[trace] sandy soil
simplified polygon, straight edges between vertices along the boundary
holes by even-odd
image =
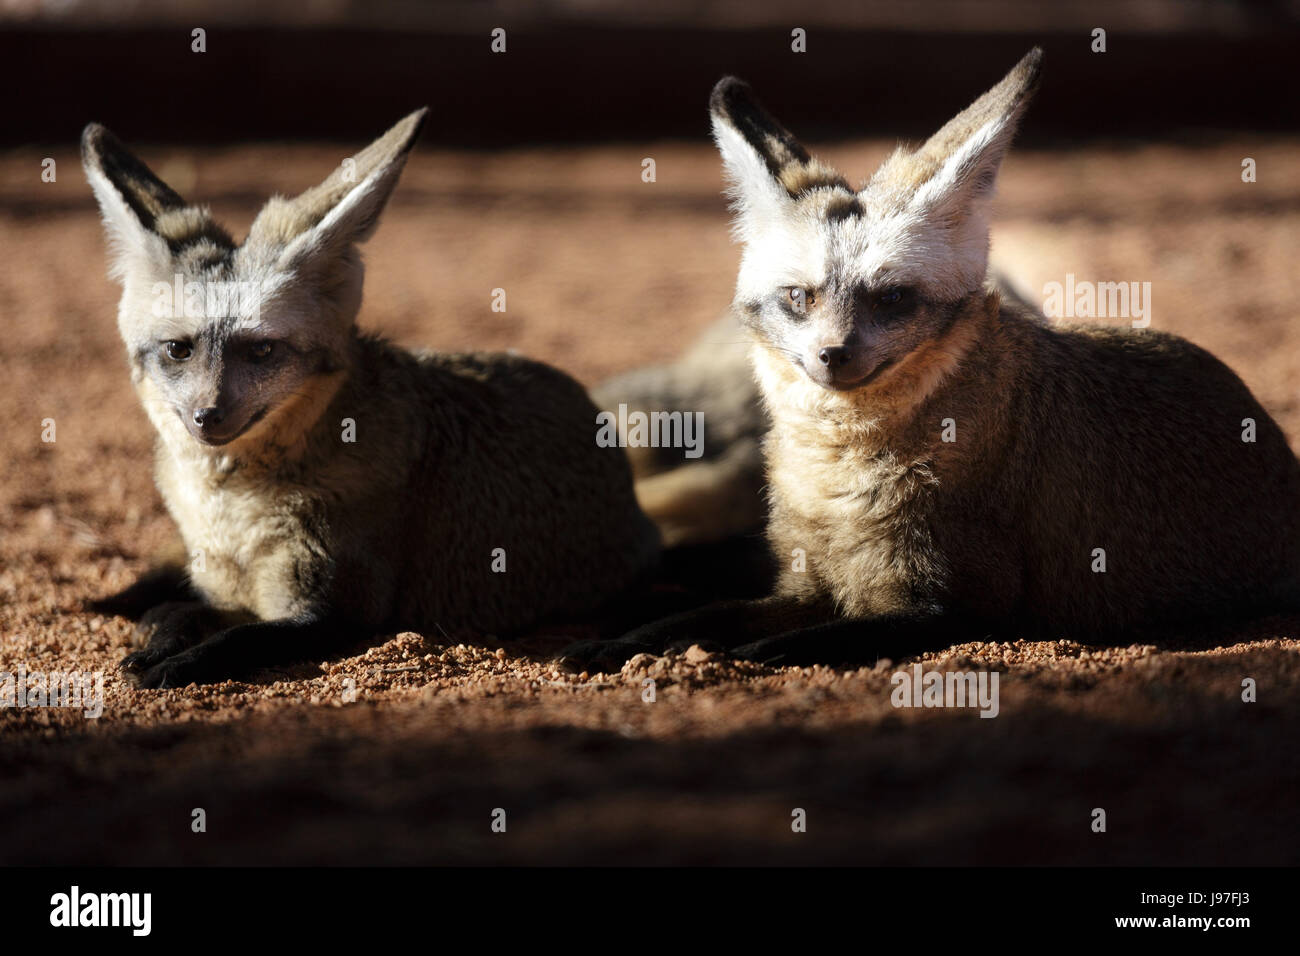
[[[438,634],[392,636],[354,657],[269,673],[259,682],[140,693],[115,676],[131,625],[80,611],[79,602],[126,585],[171,531],[149,473],[150,429],[131,392],[113,318],[117,291],[104,277],[103,238],[75,154],[57,153],[58,182],[41,183],[38,153],[0,154],[0,671],[104,670],[107,702],[99,720],[57,709],[0,709],[0,862],[9,863],[744,863],[1300,863],[1292,803],[1299,788],[1300,618],[1279,617],[1190,634],[1168,646],[1088,647],[1062,642],[965,645],[922,659],[925,668],[994,668],[1002,674],[1000,715],[891,707],[889,676],[907,660],[854,672],[738,665],[702,652],[632,662],[621,674],[565,674],[547,656],[574,635],[562,628],[499,647],[446,646]],[[424,151],[413,158],[387,219],[367,249],[369,272],[363,322],[414,346],[513,348],[560,365],[588,382],[641,363],[669,358],[727,302],[738,254],[728,238],[715,154],[703,143],[491,154]],[[1003,174],[994,255],[1031,294],[1063,278],[1152,282],[1153,323],[1211,348],[1238,371],[1293,438],[1300,436],[1300,272],[1300,143],[1252,140],[1209,146],[1156,146],[1013,155]],[[141,151],[168,181],[242,231],[268,192],[293,193],[323,178],[345,153],[341,149],[264,145],[197,154],[163,147]],[[843,143],[824,152],[852,174],[867,174],[891,143]],[[1258,160],[1259,183],[1240,183],[1241,157]],[[507,289],[508,312],[489,311],[491,289]],[[658,182],[640,182],[644,156],[656,158]],[[1107,810],[1107,833],[1091,832],[1093,808]],[[207,811],[207,833],[191,832],[192,809]],[[1241,702],[1243,679],[1257,681],[1258,702]],[[807,833],[791,832],[794,808],[807,811]],[[507,833],[491,832],[493,809],[506,810]],[[42,443],[43,420],[53,418],[58,440]],[[656,680],[655,702],[642,700],[644,678]]]

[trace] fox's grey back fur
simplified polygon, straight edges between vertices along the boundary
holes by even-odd
[[[330,615],[357,629],[357,636],[398,628],[507,632],[524,628],[549,615],[587,611],[622,590],[655,561],[658,534],[636,505],[629,466],[621,449],[596,446],[596,409],[581,386],[549,365],[503,354],[414,355],[356,329],[363,273],[357,245],[373,232],[423,122],[424,110],[410,115],[318,186],[293,199],[273,198],[256,219],[245,242],[237,245],[202,209],[188,205],[102,127],[92,124],[83,135],[83,162],[101,207],[112,247],[111,270],[124,286],[118,317],[136,388],[157,431],[157,483],[192,555],[191,579],[208,603],[238,620],[303,621]],[[252,283],[259,290],[255,308],[227,316],[154,316],[152,288],[178,274],[186,281]],[[189,417],[209,404],[234,417],[212,434]],[[274,362],[246,356],[247,342],[273,342]],[[180,363],[159,350],[170,339],[186,343]]]

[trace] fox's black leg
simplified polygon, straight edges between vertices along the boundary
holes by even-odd
[[[898,659],[949,647],[953,644],[986,638],[990,630],[986,623],[953,612],[936,611],[911,614],[897,614],[868,619],[842,619],[812,627],[790,631],[751,642],[734,649],[733,655],[742,659],[778,666],[844,665],[853,667],[873,665],[882,658]]]
[[[828,606],[779,596],[754,600],[737,600],[720,602],[653,622],[612,641],[581,641],[566,647],[557,655],[578,665],[603,670],[619,670],[624,662],[639,653],[660,653],[670,645],[709,644],[725,647],[831,620],[834,613]]]
[[[146,647],[126,656],[120,666],[130,680],[139,686],[139,677],[161,661],[199,643],[208,635],[231,624],[229,616],[200,601],[174,601],[158,605],[142,615],[136,629],[146,642]]]
[[[124,617],[133,620],[140,620],[145,613],[156,606],[169,602],[197,600],[198,596],[192,587],[186,569],[181,566],[166,565],[148,569],[132,584],[118,593],[99,599],[85,601],[85,606],[88,610],[107,615]]]
[[[243,624],[220,631],[205,640],[158,663],[140,676],[137,686],[144,688],[180,687],[192,683],[208,683],[244,677],[259,669],[298,660],[315,659],[349,646],[360,633],[339,619],[313,615],[309,617]]]
[[[685,591],[659,591],[626,596],[610,603],[596,618],[600,639],[606,641],[619,638],[637,629],[670,616],[677,616],[699,608],[710,603],[707,597]]]

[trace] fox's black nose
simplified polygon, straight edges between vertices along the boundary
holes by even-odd
[[[833,369],[846,365],[852,359],[852,352],[848,347],[840,346],[832,346],[819,349],[818,358],[823,365]]]
[[[220,424],[225,419],[225,413],[218,407],[197,408],[193,413],[193,419],[196,425],[202,428],[212,427]]]

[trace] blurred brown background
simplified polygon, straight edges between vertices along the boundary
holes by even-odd
[[[922,136],[929,132],[930,111],[981,89],[1035,42],[1046,47],[1050,60],[1027,142],[1249,129],[1295,129],[1300,81],[1292,61],[1300,34],[1300,3],[1227,0],[1014,0],[845,3],[829,0],[621,3],[615,0],[314,2],[114,0],[3,0],[0,4],[0,56],[10,96],[0,142],[67,142],[90,115],[132,140],[219,142],[270,137],[347,139],[371,135],[378,117],[402,115],[421,103],[434,108],[425,146],[497,145],[702,135],[708,89],[725,72],[745,77],[809,136]],[[808,31],[807,54],[791,53],[789,32],[797,26]],[[497,26],[507,31],[507,54],[492,54],[488,35]],[[1105,55],[1090,53],[1090,32],[1099,26],[1108,32]],[[191,53],[190,30],[207,30],[207,53]]]

